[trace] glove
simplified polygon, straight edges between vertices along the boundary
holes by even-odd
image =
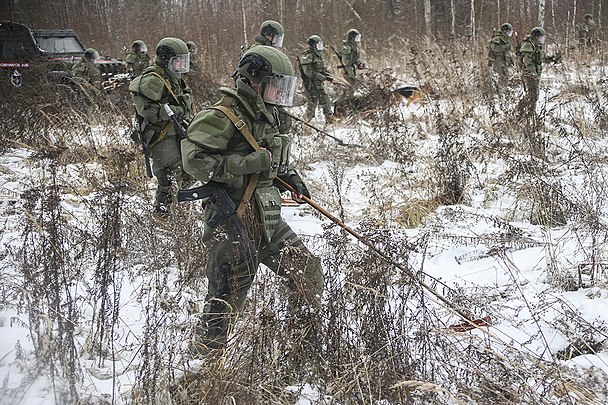
[[[310,199],[311,197],[310,193],[299,175],[293,173],[288,180],[288,184],[296,190],[297,194],[296,196],[292,191],[292,197],[296,202],[301,203],[306,202],[299,197],[304,196]]]
[[[364,62],[360,62],[357,64],[357,68],[360,69],[365,69],[366,66]]]
[[[184,108],[180,106],[174,105],[169,105],[170,109],[172,110],[175,115],[179,122],[179,120],[184,117]],[[160,113],[160,117],[163,121],[167,121],[170,119],[166,111],[165,110],[164,106],[161,105]]]
[[[229,156],[226,160],[226,167],[227,171],[235,175],[244,175],[258,173],[270,169],[272,160],[271,154],[267,149],[262,149],[244,156],[234,155]]]
[[[494,62],[490,59],[489,61],[488,59],[488,67],[492,67],[493,63]]]

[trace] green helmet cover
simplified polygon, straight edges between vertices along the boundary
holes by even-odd
[[[264,36],[269,35],[273,36],[276,35],[284,35],[284,30],[282,25],[278,22],[274,20],[267,20],[262,23],[260,27],[260,35]]]
[[[357,29],[350,29],[347,31],[347,35],[348,39],[353,39],[357,36],[361,34],[360,33]]]
[[[294,76],[294,69],[288,57],[283,52],[276,48],[270,46],[260,45],[252,48],[245,53],[241,59],[237,72],[242,76],[254,83],[260,83],[264,77],[275,74]]]
[[[505,32],[513,30],[513,28],[512,24],[508,23],[504,23],[501,27],[501,31],[505,31]]]
[[[323,42],[323,39],[318,35],[313,35],[308,38],[308,43],[309,45],[314,47],[317,43],[322,42]]]
[[[531,36],[532,35],[538,38],[542,36],[545,36],[546,34],[545,30],[541,27],[534,27],[531,32]]]

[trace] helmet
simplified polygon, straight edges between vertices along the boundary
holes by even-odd
[[[265,37],[270,35],[271,39],[272,46],[279,48],[281,48],[283,43],[284,35],[284,31],[283,27],[279,22],[272,20],[267,20],[262,23],[260,27],[260,35]]]
[[[355,29],[349,29],[347,32],[347,39],[349,40],[353,40],[356,42],[361,42],[361,35],[359,31]]]
[[[187,41],[186,44],[188,49],[191,54],[197,54],[197,48],[198,50],[196,43],[192,41]]]
[[[507,32],[508,31],[512,31],[513,29],[513,28],[512,24],[508,23],[504,23],[501,27],[501,31]]]
[[[545,30],[541,27],[536,27],[532,29],[531,34],[531,35],[536,37],[538,38],[542,36],[545,36],[546,34]]]
[[[132,49],[136,52],[142,52],[146,53],[148,50],[147,45],[141,40],[137,40],[132,43]]]
[[[590,14],[586,14],[584,17],[584,20],[592,20],[593,18],[594,17]]]
[[[308,44],[313,48],[317,50],[323,50],[324,48],[323,41],[321,37],[317,35],[313,35],[308,38]]]
[[[252,48],[245,53],[241,59],[237,69],[237,73],[251,82],[260,85],[258,92],[266,103],[277,105],[291,106],[296,90],[296,79],[293,67],[288,57],[278,49],[271,46],[260,45]]]
[[[99,59],[99,54],[95,49],[91,48],[86,48],[84,56],[87,58],[93,61],[97,59]]]
[[[172,37],[168,37],[160,40],[156,48],[156,64],[163,67],[167,67],[171,72],[178,73],[186,73],[189,71],[190,55],[188,48],[185,42],[180,39]]]

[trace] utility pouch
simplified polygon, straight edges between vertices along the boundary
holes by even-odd
[[[270,242],[274,233],[276,226],[280,220],[281,216],[280,195],[278,189],[273,186],[265,187],[257,188],[254,193],[254,197],[263,226],[264,235],[267,242]]]

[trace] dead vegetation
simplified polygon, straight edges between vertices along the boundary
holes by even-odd
[[[367,77],[366,108],[349,113],[349,121],[364,121],[347,136],[363,147],[342,149],[333,140],[297,133],[293,155],[300,168],[326,162],[328,178],[309,181],[314,198],[393,259],[405,265],[445,297],[474,314],[490,316],[494,327],[459,334],[447,327],[461,320],[398,270],[330,224],[325,224],[323,234],[306,238],[305,243],[322,257],[326,281],[323,309],[315,314],[296,313],[281,280],[262,271],[253,287],[227,350],[201,364],[190,361],[186,348],[204,293],[201,209],[195,205],[176,207],[170,221],[155,221],[145,211],[150,197],[139,153],[128,141],[128,120],[99,94],[61,84],[57,93],[21,88],[17,103],[2,104],[2,149],[25,148],[33,152],[29,159],[39,170],[19,200],[18,217],[22,224],[17,244],[3,251],[3,262],[16,273],[0,288],[1,306],[25,314],[34,349],[33,357],[23,352],[17,361],[30,364],[29,378],[43,374],[58,383],[55,389],[59,402],[89,401],[83,392],[83,372],[113,381],[112,402],[152,404],[244,403],[289,404],[308,394],[312,403],[481,403],[598,403],[606,400],[605,373],[571,368],[562,361],[605,349],[607,335],[605,322],[587,322],[575,309],[547,294],[526,301],[519,270],[511,261],[511,253],[531,248],[547,248],[547,285],[562,293],[572,278],[564,276],[578,267],[559,260],[560,241],[546,240],[522,228],[521,221],[543,229],[571,226],[580,262],[596,270],[607,258],[603,257],[608,233],[602,218],[606,197],[601,138],[606,95],[604,87],[559,110],[540,110],[541,127],[523,128],[517,121],[517,92],[497,97],[487,71],[474,63],[483,50],[457,43],[448,48],[410,49],[394,55],[410,62],[404,71],[385,71]],[[471,249],[456,258],[458,265],[488,259],[509,276],[509,283],[491,287],[451,284],[425,275],[427,259],[442,252],[448,245]],[[397,76],[431,84],[438,91],[418,116],[380,104]],[[317,326],[314,345],[304,347],[298,318],[310,315]],[[552,324],[565,342],[562,349],[553,352],[542,330]],[[359,171],[355,180],[350,170],[364,164],[374,167],[390,161],[386,176]],[[363,192],[368,204],[360,214],[350,210],[353,192]],[[579,108],[594,111],[570,124],[562,118]],[[486,224],[486,234],[466,234],[469,223]],[[532,330],[529,341],[516,343],[512,335],[521,330]],[[125,392],[118,382],[129,372],[133,389]],[[0,390],[0,399],[15,398],[15,391]],[[407,236],[405,228],[418,228],[416,236]],[[107,403],[108,399],[92,397],[90,403]],[[140,321],[123,317],[139,313]],[[580,183],[570,181],[574,174],[582,178]],[[542,139],[542,148],[532,144]]]

